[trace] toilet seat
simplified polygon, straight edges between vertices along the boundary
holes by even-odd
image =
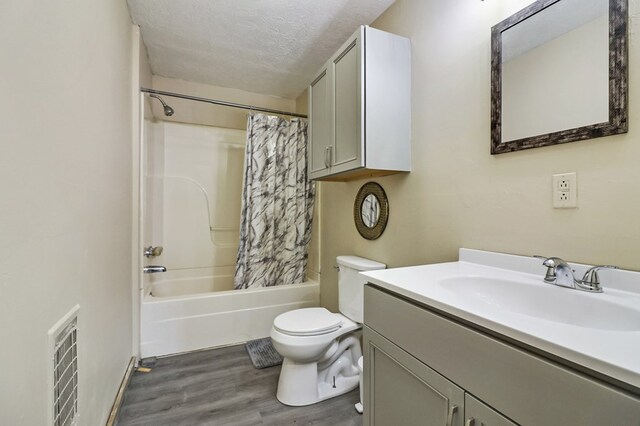
[[[315,308],[304,308],[286,312],[278,316],[274,321],[273,325],[276,330],[284,334],[292,336],[312,336],[330,333],[339,329],[342,325],[343,320],[342,316],[333,313],[324,308],[317,307]]]

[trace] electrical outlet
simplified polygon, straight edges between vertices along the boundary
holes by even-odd
[[[577,174],[574,172],[571,173],[557,174],[553,176],[553,185],[552,189],[553,195],[553,208],[577,208]]]

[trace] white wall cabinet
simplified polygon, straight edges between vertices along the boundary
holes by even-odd
[[[310,180],[350,180],[366,176],[379,176],[410,171],[411,165],[411,47],[408,39],[362,25],[344,44],[317,73],[309,88],[309,138],[310,142],[308,176]]]
[[[640,395],[602,380],[589,374],[525,349],[473,328],[426,306],[411,302],[368,284],[365,288],[364,321],[364,425],[432,425],[505,426],[524,425],[637,426],[640,421]]]

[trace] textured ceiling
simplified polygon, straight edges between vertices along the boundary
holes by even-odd
[[[340,45],[362,24],[370,24],[396,0],[128,0],[129,9],[134,23],[140,26],[143,39],[147,48],[153,75],[168,77],[290,98],[296,97],[305,89],[313,75]]]

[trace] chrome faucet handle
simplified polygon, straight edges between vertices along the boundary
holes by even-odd
[[[549,267],[554,268],[562,264],[566,264],[566,263],[563,259],[556,257],[548,257],[543,261],[543,265]]]
[[[555,281],[556,277],[555,270],[555,265],[545,265],[544,262],[546,262],[549,258],[546,256],[537,255],[533,255],[534,258],[545,260],[544,261],[542,265],[547,267],[547,270],[544,279],[545,282],[551,282]]]
[[[618,267],[611,265],[601,265],[592,267],[586,271],[582,279],[579,283],[579,285],[581,288],[596,292],[603,292],[599,279],[597,271],[601,269],[619,269]]]
[[[544,259],[542,265],[548,268],[547,269],[544,279],[545,282],[553,283],[557,279],[556,270],[556,266],[561,263],[566,263],[562,259],[555,257],[549,257],[534,255],[535,258]]]
[[[542,264],[548,268],[544,281],[553,284],[565,287],[576,288],[577,281],[575,278],[573,269],[567,262],[560,258],[556,257],[551,257],[546,259]]]
[[[160,256],[162,254],[163,248],[162,246],[158,246],[154,247],[153,246],[149,246],[144,248],[144,256],[148,258]]]

